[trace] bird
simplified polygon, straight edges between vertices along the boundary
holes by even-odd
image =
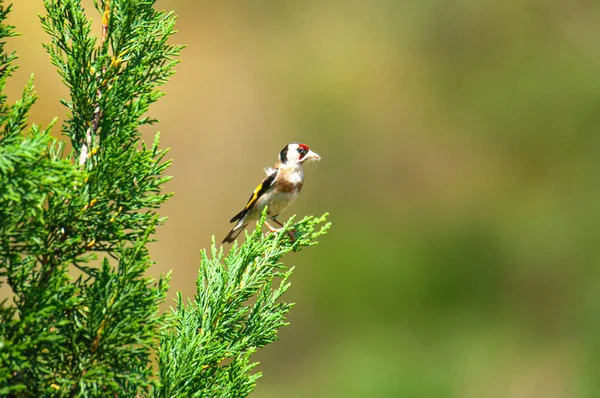
[[[232,243],[251,221],[255,221],[259,219],[266,205],[267,207],[267,218],[280,226],[281,228],[275,228],[266,221],[264,221],[270,232],[279,232],[283,226],[276,218],[287,209],[296,199],[302,188],[304,181],[303,163],[313,161],[317,161],[322,158],[303,143],[290,143],[281,150],[278,156],[278,160],[273,167],[265,169],[266,176],[253,192],[243,209],[230,219],[230,223],[237,222],[227,236],[223,239],[222,243]]]

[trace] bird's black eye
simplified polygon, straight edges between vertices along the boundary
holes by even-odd
[[[307,152],[306,148],[302,147],[298,147],[297,149],[298,153],[303,154],[301,155],[305,155]]]

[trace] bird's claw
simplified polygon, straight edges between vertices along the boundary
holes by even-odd
[[[269,233],[275,233],[280,232],[284,229],[283,226],[280,228],[275,228],[271,226],[268,222],[265,222],[265,224],[268,228],[269,229]],[[297,231],[296,229],[292,229],[292,230],[285,231],[293,242],[295,241],[295,235]]]

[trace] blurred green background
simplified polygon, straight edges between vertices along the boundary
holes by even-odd
[[[188,44],[165,97],[151,109],[173,161],[168,189],[177,193],[161,212],[169,218],[151,249],[156,260],[155,275],[173,269],[171,298],[177,290],[192,296],[201,248],[209,246],[213,233],[219,241],[229,231],[228,219],[237,212],[282,147],[290,141],[303,141],[323,156],[320,163],[307,166],[304,192],[287,215],[331,213],[332,229],[318,246],[285,259],[297,267],[287,299],[296,302],[279,342],[259,352],[263,376],[253,397],[600,397],[600,244],[600,182],[600,2],[593,0],[559,0],[265,1],[204,1],[164,0],[158,4],[179,14],[177,42]],[[18,0],[10,20],[23,35],[9,42],[20,53],[20,69],[9,85],[14,100],[32,72],[40,96],[32,121],[44,124],[66,112],[58,100],[68,96],[40,43],[47,40],[36,15],[43,12],[42,1]],[[149,139],[156,132],[155,127],[144,132]]]

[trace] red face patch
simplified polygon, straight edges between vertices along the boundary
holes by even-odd
[[[309,147],[304,144],[298,144],[297,152],[299,153],[299,160],[302,160],[307,153],[309,152]]]

